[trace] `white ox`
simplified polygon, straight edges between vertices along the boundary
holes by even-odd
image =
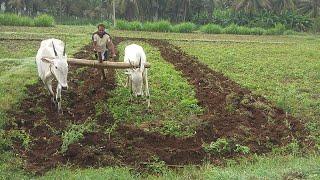
[[[126,70],[126,74],[128,75],[128,79],[127,83],[130,87],[132,95],[136,97],[140,97],[144,95],[143,88],[144,86],[145,94],[147,98],[148,107],[150,107],[150,97],[148,83],[147,72],[147,68],[145,68],[146,58],[145,52],[141,46],[134,44],[133,44],[126,46],[125,50],[124,61],[124,62],[132,64],[132,68]],[[133,67],[138,65],[138,68]]]
[[[62,113],[61,102],[61,92],[62,88],[68,88],[67,80],[68,68],[67,60],[67,56],[65,52],[65,47],[64,43],[60,40],[56,39],[48,39],[42,41],[39,49],[36,56],[36,60],[38,72],[39,76],[52,96],[53,103],[57,104],[58,108],[58,113]],[[52,82],[55,78],[58,83],[56,91],[56,97],[52,89]]]

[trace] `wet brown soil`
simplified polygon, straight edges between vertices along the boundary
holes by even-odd
[[[198,62],[196,58],[188,55],[176,47],[165,41],[157,40],[147,40],[139,39],[147,42],[159,49],[164,59],[174,65],[176,69],[180,71],[196,89],[196,96],[200,105],[207,110],[201,118],[204,123],[198,128],[195,137],[179,138],[171,136],[165,136],[158,133],[145,132],[144,130],[129,124],[120,124],[110,136],[104,131],[113,124],[114,120],[110,112],[106,111],[96,117],[95,106],[100,101],[108,102],[109,92],[116,87],[114,71],[108,71],[107,82],[103,83],[98,70],[91,68],[84,68],[70,67],[69,90],[62,93],[64,112],[62,116],[57,115],[56,108],[52,103],[47,92],[41,83],[28,87],[27,93],[29,97],[23,100],[17,111],[9,112],[17,124],[6,127],[8,131],[13,129],[24,130],[31,135],[32,141],[28,149],[24,148],[19,140],[15,141],[14,150],[26,160],[25,167],[29,171],[41,174],[59,165],[70,163],[75,166],[83,167],[120,166],[129,166],[141,170],[145,169],[146,165],[151,162],[157,157],[168,165],[202,164],[206,160],[218,164],[222,158],[230,158],[240,156],[239,152],[231,151],[218,156],[206,153],[202,147],[203,143],[209,143],[220,138],[227,138],[233,145],[238,144],[250,147],[251,152],[260,154],[270,152],[271,147],[287,145],[294,138],[303,143],[307,135],[303,124],[298,120],[275,107],[262,97],[252,95],[250,91],[241,87],[221,74],[213,71],[206,66]],[[92,119],[96,119],[98,128],[89,133],[85,133],[83,139],[76,143],[70,145],[65,153],[61,153],[62,134],[70,124],[81,124]],[[75,54],[76,58],[89,58],[93,55],[90,46],[86,46],[79,52]],[[113,40],[116,44],[127,39],[117,38]]]

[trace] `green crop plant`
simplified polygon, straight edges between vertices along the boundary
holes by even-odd
[[[198,106],[193,87],[189,85],[187,81],[182,77],[181,73],[174,70],[173,66],[167,63],[162,59],[160,54],[156,49],[145,43],[141,42],[134,42],[134,43],[142,45],[147,55],[147,61],[152,64],[152,68],[148,69],[148,75],[151,98],[151,107],[148,111],[145,99],[139,99],[133,98],[132,102],[130,101],[131,97],[129,88],[125,87],[126,78],[123,71],[118,71],[117,76],[117,82],[119,85],[112,93],[111,97],[108,101],[108,107],[117,122],[126,123],[124,122],[133,123],[139,126],[141,123],[156,122],[162,124],[158,127],[151,127],[150,131],[158,131],[165,134],[169,134],[177,136],[192,136],[199,121],[197,117],[199,115],[203,112],[202,108]],[[124,47],[132,42],[122,42],[118,48],[120,52],[124,52]],[[120,58],[121,60],[123,55],[122,53]]]
[[[95,121],[89,118],[85,123],[81,124],[70,124],[68,128],[62,133],[62,140],[61,153],[65,153],[68,149],[69,145],[70,145],[79,141],[84,138],[84,133],[91,132],[94,130],[95,126]]]

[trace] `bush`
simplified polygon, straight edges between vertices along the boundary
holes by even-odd
[[[87,119],[89,120],[82,124],[71,124],[68,128],[68,130],[64,131],[62,134],[62,139],[61,152],[64,153],[68,150],[69,145],[70,145],[79,141],[84,138],[84,133],[91,132],[93,131],[96,122],[91,119]]]
[[[11,26],[34,26],[34,23],[32,18],[20,16],[15,14],[0,14],[0,25]]]
[[[315,19],[314,20],[312,28],[314,32],[320,32],[320,17],[319,17]]]
[[[253,35],[261,35],[265,34],[266,30],[262,28],[258,27],[259,28],[251,28],[250,30],[250,34]]]
[[[220,138],[215,141],[216,142],[212,142],[209,144],[203,144],[202,146],[205,152],[206,152],[213,155],[224,155],[230,153],[249,154],[250,152],[250,148],[246,146],[235,143],[234,141],[223,138]]]
[[[142,24],[140,22],[136,21],[130,22],[122,20],[118,20],[116,24],[116,28],[120,30],[128,30],[135,31],[142,30]]]
[[[134,22],[129,22],[129,29],[134,31],[138,31],[142,30],[142,24],[141,23],[137,21],[132,21]]]
[[[122,20],[118,20],[116,23],[116,28],[120,30],[128,30],[129,28],[129,23],[128,25],[127,21]]]
[[[281,23],[277,23],[274,28],[269,29],[264,33],[267,35],[280,35],[284,34],[285,30],[286,32],[286,27],[282,24]]]
[[[43,15],[40,15],[35,18],[34,17],[34,22],[35,26],[42,27],[50,27],[54,26],[55,21],[53,17],[46,14],[41,14]]]
[[[205,33],[214,34],[221,34],[223,31],[222,27],[218,25],[214,24],[206,24],[208,25],[204,25],[200,27],[200,31]]]
[[[292,30],[287,30],[282,34],[287,35],[293,35],[297,34],[297,32]]]
[[[6,14],[0,14],[0,25],[11,26],[36,26],[45,27],[54,26],[54,22],[55,22],[53,17],[45,14],[38,16],[37,17],[33,19],[29,17],[25,16],[21,16],[14,14],[10,14],[4,13]]]
[[[184,23],[181,23],[176,25],[172,27],[172,31],[174,32],[183,33],[189,33],[195,30],[196,29],[196,25],[193,23],[188,22]]]
[[[204,144],[203,147],[206,152],[209,153],[216,155],[220,155],[228,153],[232,152],[231,151],[231,147],[230,143],[227,139],[221,138],[217,139],[217,141],[213,142],[212,142],[209,144]]]
[[[232,14],[230,10],[215,10],[213,13],[213,15],[212,20],[214,24],[216,24],[220,25],[224,27],[228,25],[232,24],[233,19],[232,18]]]
[[[284,24],[286,28],[291,29],[297,31],[306,31],[306,30],[311,28],[312,26],[312,22],[310,18],[306,16],[297,14],[293,12],[288,11],[288,12],[283,13],[279,16],[279,20],[278,23]]]
[[[194,23],[203,25],[205,24],[212,23],[212,17],[206,12],[201,12],[201,13],[192,17],[192,22],[194,22]]]
[[[172,26],[170,22],[166,21],[160,21],[156,22],[147,22],[143,24],[142,29],[142,30],[146,31],[161,32],[171,32],[172,30]]]
[[[224,29],[224,33],[229,34],[240,34],[239,31],[239,27],[241,27],[235,24],[232,24],[230,25]]]

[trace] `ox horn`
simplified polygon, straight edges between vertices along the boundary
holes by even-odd
[[[53,49],[56,57],[57,55],[58,57],[58,55],[55,48],[53,41],[52,40]]]

